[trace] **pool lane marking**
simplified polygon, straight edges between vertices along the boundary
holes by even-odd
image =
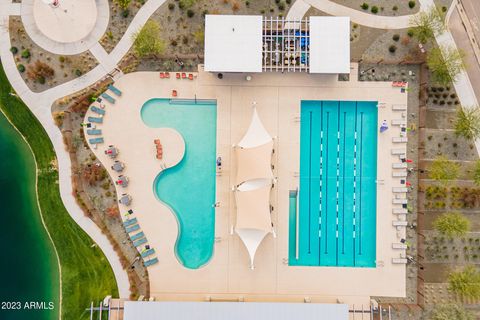
[[[360,158],[359,169],[359,223],[358,233],[359,249],[359,255],[363,254],[362,253],[362,198],[362,188],[363,160],[363,124],[364,112],[360,112],[360,139],[361,145],[359,154]]]
[[[325,227],[326,225],[325,234],[325,254],[328,254],[328,204],[325,208]],[[326,112],[327,119],[326,122],[326,133],[327,131],[326,140],[326,145],[328,149],[329,143],[329,112]],[[329,153],[327,150],[326,155],[326,178],[328,179],[329,176],[328,172],[329,166]],[[325,192],[328,198],[328,187],[329,185],[328,180],[325,186]]]
[[[345,254],[345,168],[346,148],[346,112],[344,112],[343,131],[344,132],[343,137],[343,174],[342,195],[342,210],[343,214],[342,225],[342,254]]]
[[[354,132],[354,157],[353,178],[353,232],[353,236],[352,240],[353,244],[353,263],[354,267],[356,265],[355,252],[355,243],[356,233],[355,235],[356,229],[356,169],[357,165],[356,161],[357,155],[357,110],[358,104],[359,103],[355,102],[355,111]]]
[[[309,177],[308,181],[309,185],[308,200],[308,213],[309,211],[308,220],[308,254],[311,254],[311,186],[312,164],[312,120],[313,114],[311,110],[309,113],[309,128],[310,132],[309,155]]]
[[[338,100],[337,111],[337,148],[336,169],[336,265],[338,265],[338,231],[339,211],[339,179],[340,171],[339,173],[340,157],[340,103]]]

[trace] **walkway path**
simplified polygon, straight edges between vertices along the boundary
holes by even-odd
[[[60,193],[65,206],[71,216],[89,235],[99,246],[106,256],[113,269],[117,281],[120,297],[128,298],[130,293],[127,273],[122,267],[116,253],[105,235],[100,230],[91,219],[87,218],[76,202],[72,194],[71,175],[71,164],[68,152],[65,149],[61,132],[55,124],[51,115],[51,105],[58,99],[88,87],[104,77],[115,67],[131,47],[133,35],[166,0],[148,0],[146,4],[138,11],[131,24],[113,51],[109,55],[95,44],[91,47],[91,51],[99,61],[99,65],[81,77],[50,89],[39,93],[32,92],[25,83],[17,70],[15,60],[9,50],[11,46],[9,31],[9,16],[22,14],[18,3],[9,3],[5,1],[0,1],[0,57],[7,76],[13,88],[35,115],[44,127],[52,142],[58,159]]]
[[[303,17],[310,7],[311,6],[330,15],[337,16],[349,16],[352,21],[358,24],[374,28],[387,29],[401,29],[408,28],[410,20],[413,15],[393,16],[386,16],[376,15],[364,12],[327,0],[297,0],[292,6],[287,14],[287,18],[292,19]]]

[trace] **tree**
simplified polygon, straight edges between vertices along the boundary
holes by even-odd
[[[138,57],[143,57],[153,55],[161,54],[165,49],[165,43],[163,39],[161,39],[160,30],[159,24],[151,20],[149,20],[142,28],[142,29],[133,35],[134,43],[134,50]]]
[[[433,81],[443,85],[448,85],[453,82],[455,82],[457,77],[464,69],[463,58],[464,54],[452,46],[443,46],[434,48],[428,53],[427,58],[427,64],[432,73],[432,79]]]
[[[429,178],[445,183],[451,180],[454,180],[458,178],[460,169],[459,165],[449,160],[443,156],[439,156],[434,160],[429,169]]]
[[[449,213],[445,213],[440,216],[434,220],[433,225],[436,230],[442,234],[450,238],[459,237],[464,236],[470,229],[470,221],[462,214],[458,212],[451,212]]]
[[[427,43],[429,41],[434,39],[436,35],[443,33],[446,27],[445,20],[445,14],[443,13],[434,6],[425,11],[421,11],[413,16],[410,20],[410,26],[413,32],[413,36],[416,37],[419,42],[423,44]]]
[[[477,160],[475,163],[473,170],[473,178],[474,182],[477,186],[480,185],[480,160]]]
[[[118,6],[120,6],[121,9],[125,11],[128,7],[131,2],[131,0],[114,0],[115,4],[116,2]]]
[[[455,304],[447,304],[443,305],[438,305],[432,312],[430,319],[433,320],[474,320],[475,318],[473,314],[464,309],[461,305]]]
[[[461,270],[454,271],[449,274],[448,279],[449,286],[448,287],[449,291],[453,293],[457,296],[462,299],[469,299],[476,300],[480,299],[480,273],[475,266],[470,265],[465,267]]]
[[[457,111],[456,119],[454,124],[455,132],[457,136],[461,136],[469,140],[474,140],[480,138],[480,110],[478,107],[468,108],[464,108],[460,107]]]

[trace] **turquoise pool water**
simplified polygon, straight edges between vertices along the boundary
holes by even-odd
[[[377,102],[349,101],[301,101],[300,154],[300,175],[299,192],[290,192],[290,198],[289,265],[323,266],[375,267],[376,251],[376,184],[377,162]]]
[[[210,259],[213,253],[215,226],[215,211],[213,206],[216,196],[216,103],[212,101],[194,101],[187,100],[175,102],[168,99],[153,99],[146,102],[141,109],[141,118],[147,126],[156,128],[163,127],[176,129],[183,137],[186,145],[184,158],[175,166],[166,170],[157,176],[153,188],[158,199],[170,207],[176,216],[179,224],[179,234],[176,244],[176,253],[179,260],[185,267],[195,269],[205,265]]]

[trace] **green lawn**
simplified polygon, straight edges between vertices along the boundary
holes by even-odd
[[[88,318],[88,314],[84,310],[92,301],[96,302],[108,295],[118,296],[118,290],[112,269],[102,251],[97,247],[91,248],[93,241],[71,218],[63,205],[59,192],[58,179],[58,174],[55,170],[51,170],[51,163],[56,157],[52,144],[40,123],[21,100],[9,94],[12,89],[0,63],[0,107],[9,119],[17,128],[27,140],[33,151],[39,170],[38,179],[39,201],[43,217],[58,252],[62,270],[62,319],[81,319]]]

